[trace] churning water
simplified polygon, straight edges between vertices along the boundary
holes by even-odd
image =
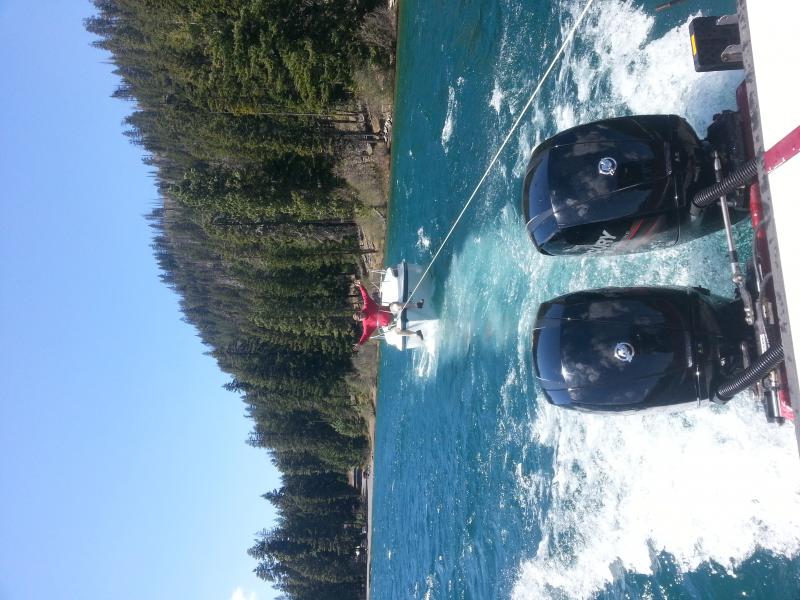
[[[733,10],[732,2],[688,2],[656,17],[651,6],[616,0],[596,0],[577,35],[432,272],[441,320],[438,334],[427,339],[428,350],[411,354],[383,352],[377,430],[372,571],[372,598],[567,599],[596,598],[799,598],[800,590],[800,465],[791,428],[768,425],[755,401],[743,394],[725,407],[690,409],[682,412],[620,416],[573,414],[550,407],[540,396],[532,378],[530,348],[531,325],[539,302],[569,291],[612,285],[701,285],[721,295],[732,295],[721,234],[670,250],[635,257],[567,259],[538,256],[526,236],[519,208],[522,172],[535,144],[564,128],[599,118],[638,113],[676,113],[686,116],[702,136],[715,111],[733,106],[738,74],[694,74],[688,44],[689,9],[717,15]],[[427,264],[584,4],[584,0],[440,0],[402,0],[389,258]],[[743,225],[736,236],[746,256],[751,232]]]

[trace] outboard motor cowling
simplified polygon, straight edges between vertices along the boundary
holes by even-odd
[[[533,362],[536,380],[550,403],[569,409],[619,412],[712,399],[720,380],[730,375],[741,363],[740,343],[748,334],[737,302],[716,297],[699,288],[640,287],[636,288],[609,288],[573,293],[542,303],[537,314],[533,336]]]
[[[523,211],[529,235],[540,252],[552,255],[631,253],[672,246],[720,228],[722,223],[716,210],[710,215],[691,214],[691,199],[696,192],[714,182],[713,166],[706,149],[686,120],[674,115],[649,115],[608,119],[571,128],[545,141],[535,149],[527,167],[523,190]]]

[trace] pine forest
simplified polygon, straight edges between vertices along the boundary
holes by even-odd
[[[376,178],[369,150],[380,142],[380,134],[364,114],[368,90],[393,68],[393,17],[382,0],[94,0],[97,13],[84,24],[96,38],[95,45],[111,54],[120,83],[113,96],[131,102],[132,112],[124,121],[125,136],[142,149],[144,162],[152,169],[161,201],[149,217],[154,231],[153,249],[165,282],[179,294],[182,312],[230,380],[228,388],[240,394],[253,427],[247,443],[263,449],[282,474],[281,487],[263,494],[279,511],[275,526],[258,534],[249,550],[256,574],[276,587],[287,598],[363,598],[365,593],[366,561],[353,550],[362,544],[366,510],[360,492],[348,482],[347,474],[366,461],[370,444],[364,415],[372,406],[353,366],[353,346],[360,332],[352,317],[354,301],[351,281],[362,274],[365,250],[359,236],[358,218],[370,211],[363,199]]]

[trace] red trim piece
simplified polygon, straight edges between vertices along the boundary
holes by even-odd
[[[736,101],[741,120],[741,125],[746,157],[751,160],[755,155],[754,144],[752,136],[752,125],[750,117],[749,102],[747,92],[746,82],[743,80],[736,90]],[[750,213],[752,225],[757,234],[758,241],[766,244],[766,238],[765,231],[759,226],[762,220],[763,214],[760,192],[757,180],[750,187]],[[765,244],[760,250],[768,251]],[[768,253],[761,256],[766,256],[768,261]]]
[[[765,228],[761,226],[763,218],[763,209],[759,187],[757,180],[750,188],[750,206],[751,220],[753,227],[756,232],[755,250],[761,259],[761,267],[770,272],[771,268]],[[751,125],[746,83],[742,82],[737,88],[736,93],[737,106],[742,119],[742,127],[746,154],[748,158],[752,158],[755,154]],[[794,421],[795,415],[788,390],[785,385],[787,378],[785,364],[778,367],[779,389],[777,390],[780,416],[789,421]],[[789,155],[775,165],[767,168],[767,156],[775,150],[777,156],[777,148],[792,136],[798,134],[799,127],[765,154],[765,168],[768,172],[789,158],[794,154]],[[774,304],[775,300],[774,288],[770,285],[761,292]]]
[[[789,396],[788,392],[784,389],[780,389],[778,392],[778,396],[780,412],[780,416],[788,420],[793,421],[795,420],[795,414],[789,400]]]
[[[800,152],[800,125],[791,132],[771,148],[764,153],[764,167],[766,172],[769,173],[782,164]]]
[[[627,237],[628,240],[633,239],[633,238],[636,234],[641,226],[644,220],[645,219],[641,219],[636,223],[634,224],[630,231],[630,232]]]

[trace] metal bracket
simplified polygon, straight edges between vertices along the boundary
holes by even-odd
[[[743,58],[742,50],[741,45],[737,44],[733,44],[726,47],[722,52],[720,57],[723,62],[728,63],[741,63]]]
[[[733,14],[724,15],[718,18],[716,22],[717,26],[730,25],[735,25],[738,27],[739,18],[737,13]]]

